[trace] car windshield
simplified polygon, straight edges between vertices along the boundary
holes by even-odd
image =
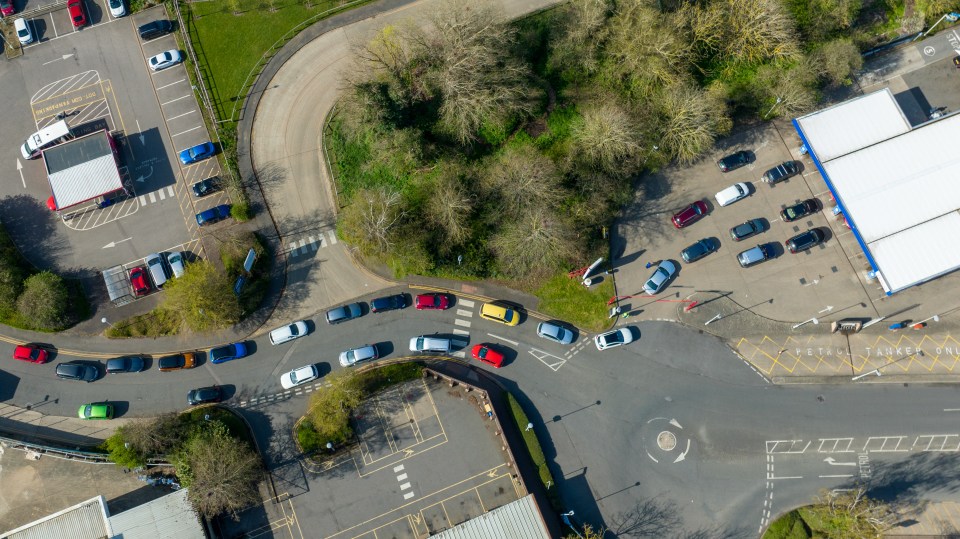
[[[605,340],[607,344],[618,344],[623,342],[622,336],[620,335],[619,331],[611,333],[605,336]]]
[[[299,331],[297,326],[296,325],[292,325],[288,327],[290,328],[289,329],[291,336],[295,336],[299,335]]]
[[[84,408],[84,416],[87,417],[91,416],[93,408],[93,406],[91,405],[86,405]]]

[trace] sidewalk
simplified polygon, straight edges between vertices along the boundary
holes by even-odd
[[[12,438],[22,441],[66,448],[87,448],[98,445],[114,433],[117,429],[133,420],[117,418],[109,421],[97,421],[83,420],[76,417],[46,416],[40,411],[42,402],[29,409],[21,408],[0,403],[0,436]]]

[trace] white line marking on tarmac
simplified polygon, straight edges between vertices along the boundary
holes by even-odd
[[[407,482],[400,485],[401,490],[406,490],[410,488],[411,488],[411,483]]]
[[[458,303],[463,306],[468,308],[472,308],[475,306],[475,302],[471,301],[472,300],[464,299],[460,298],[459,300],[458,298]]]
[[[469,321],[459,319],[455,319],[455,325],[458,325],[466,327],[471,327],[471,322]]]
[[[167,87],[184,82],[187,79],[181,79],[181,80],[170,83],[157,88],[157,90],[161,90]]]
[[[191,95],[186,95],[179,97],[163,103],[161,103],[161,107],[171,103],[187,98],[192,97]]]
[[[331,244],[336,244],[338,240],[337,239],[334,230],[330,230],[329,232],[328,230],[328,237],[330,238]]]
[[[459,316],[472,317],[473,313],[472,311],[463,309],[457,309],[457,315]]]
[[[409,499],[415,496],[415,495],[413,492],[409,492],[404,495],[404,499]]]
[[[510,340],[498,335],[489,333],[487,335],[495,339],[501,340],[508,343],[512,344],[515,346],[519,346],[519,343],[516,341]]]
[[[393,468],[393,470],[395,473],[404,470],[405,468],[403,464],[402,464]]]
[[[467,335],[471,334],[469,332],[458,328],[454,328],[453,331],[453,333],[463,335]]]
[[[190,111],[167,119],[167,121],[171,121],[188,115],[196,113],[196,110],[192,110]]]
[[[408,475],[405,473],[398,475],[397,478],[398,482],[407,479]]]
[[[191,128],[186,130],[172,135],[172,137],[174,137],[182,135],[201,128],[203,126],[197,126],[193,128]]]

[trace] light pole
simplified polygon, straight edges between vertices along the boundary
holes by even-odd
[[[951,12],[944,15],[925,32],[915,37],[913,41],[915,41],[927,35],[938,25],[945,19],[947,19],[954,22],[960,19],[960,14]]]
[[[705,326],[709,324],[722,318],[722,314],[718,314],[706,322],[704,324]]]
[[[782,97],[778,97],[777,96],[776,101],[772,107],[766,113],[763,118],[767,119],[770,114],[782,101]]]
[[[533,429],[534,427],[535,426],[531,423],[533,422],[528,422],[525,431],[529,431]]]
[[[796,329],[804,325],[812,322],[815,325],[819,324],[819,320],[815,317],[812,318],[792,326],[792,329]]]

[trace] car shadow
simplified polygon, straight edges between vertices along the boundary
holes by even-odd
[[[240,341],[246,348],[247,352],[246,356],[250,356],[254,354],[258,351],[258,347],[256,342],[252,340]]]
[[[228,401],[236,395],[237,389],[235,385],[231,384],[219,385],[222,395],[222,402]]]
[[[380,342],[374,343],[374,345],[377,349],[379,358],[383,358],[392,354],[395,350],[394,344],[390,341],[384,341]]]
[[[306,335],[308,336],[312,334],[317,331],[317,325],[315,321],[311,319],[303,319],[304,322],[307,328],[307,331]]]
[[[517,360],[518,356],[518,352],[512,348],[508,346],[497,343],[491,343],[491,348],[503,354],[504,358],[501,367],[506,367],[512,364]]]
[[[114,418],[118,418],[123,416],[129,412],[130,406],[129,401],[121,401],[105,400],[100,402],[112,405],[114,410]]]
[[[318,362],[314,364],[317,368],[318,376],[321,378],[332,372],[332,368],[330,363],[324,361],[322,362]]]
[[[786,249],[781,243],[777,242],[769,242],[765,244],[770,250],[772,254],[770,258],[771,260],[779,258],[786,253]]]

